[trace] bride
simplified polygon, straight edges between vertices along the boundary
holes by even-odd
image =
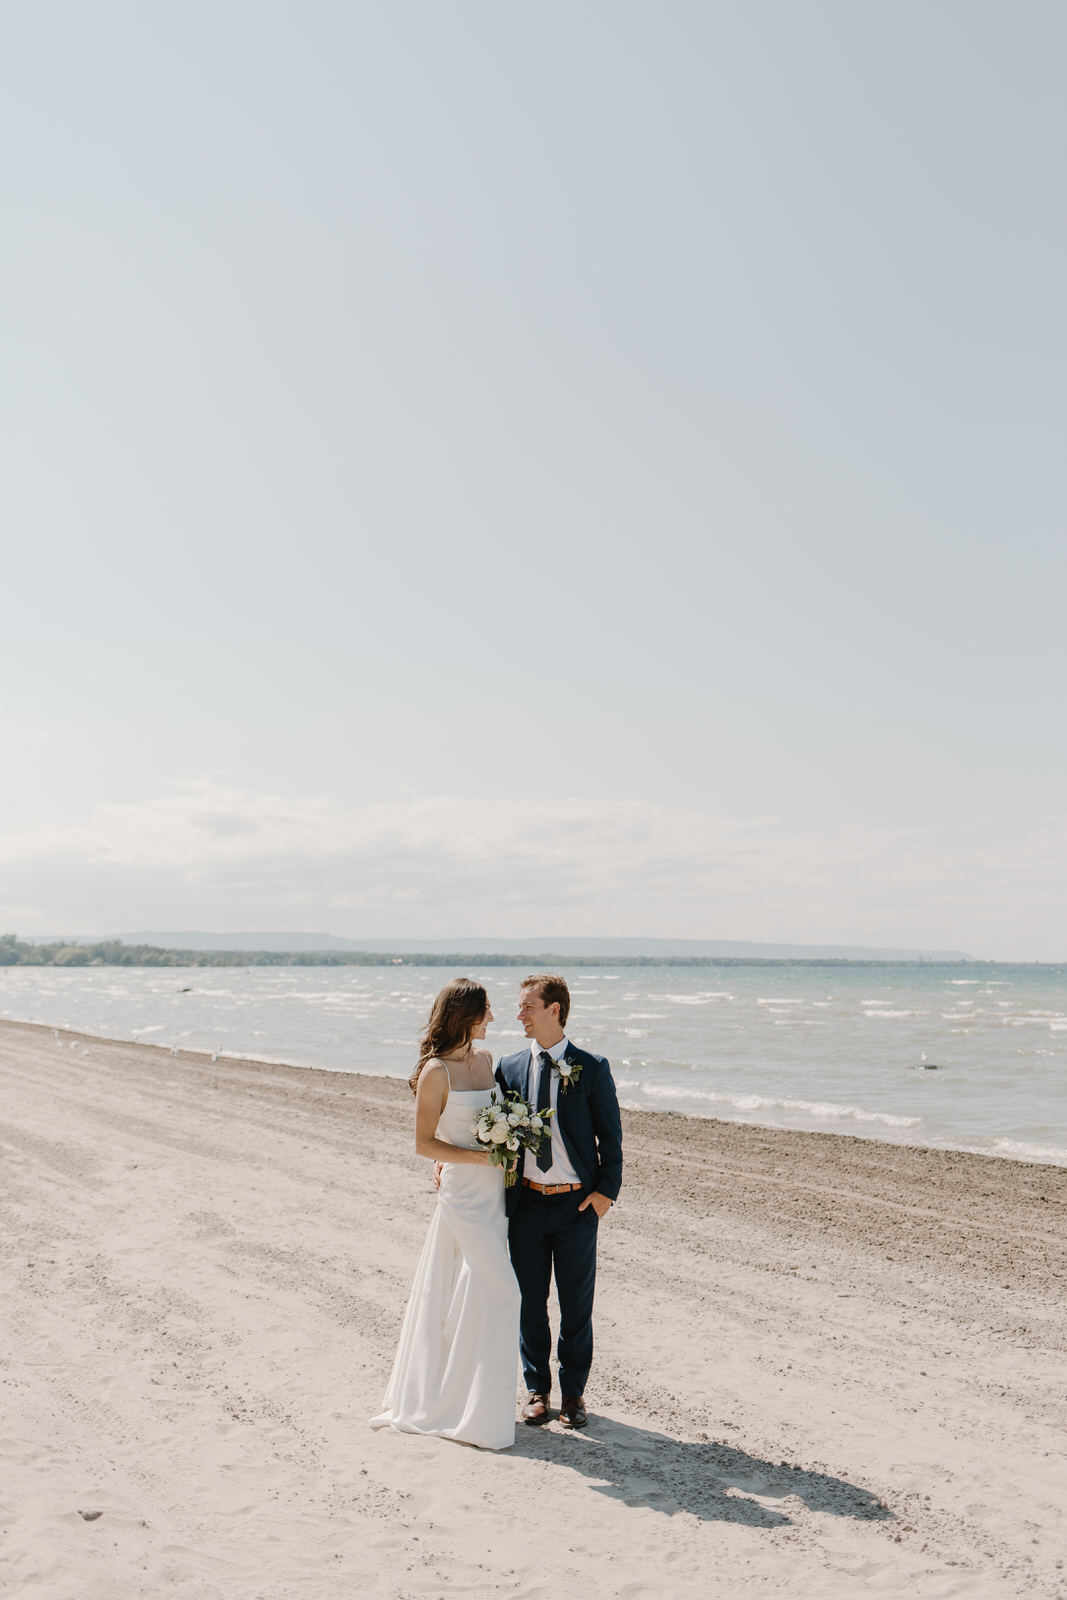
[[[508,1253],[503,1168],[492,1166],[470,1129],[475,1115],[490,1102],[494,1084],[492,1055],[475,1047],[493,1019],[485,989],[471,979],[455,979],[439,992],[420,1042],[420,1060],[410,1081],[415,1094],[415,1146],[418,1155],[443,1164],[437,1207],[417,1269],[381,1414],[370,1420],[372,1426],[446,1437],[489,1449],[504,1449],[514,1444],[520,1294]]]

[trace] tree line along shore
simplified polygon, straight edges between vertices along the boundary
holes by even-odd
[[[758,967],[779,968],[904,967],[951,967],[956,970],[973,965],[985,969],[1019,964],[988,961],[962,962],[860,960],[843,958],[772,958],[701,956],[574,956],[542,952],[533,954],[467,953],[404,953],[353,951],[209,951],[126,944],[116,939],[87,944],[34,944],[9,934],[0,936],[0,966],[74,967],[97,966],[190,967],[291,966],[338,967],[524,967],[531,970],[548,967],[585,968],[641,968],[660,967],[705,968]]]

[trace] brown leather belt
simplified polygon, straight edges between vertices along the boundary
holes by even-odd
[[[532,1181],[528,1177],[523,1177],[523,1186],[528,1187],[541,1194],[550,1195],[573,1192],[582,1189],[583,1185],[579,1183],[555,1185],[542,1185]]]

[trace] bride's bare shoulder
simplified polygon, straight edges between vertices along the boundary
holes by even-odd
[[[493,1054],[488,1050],[484,1048],[477,1048],[474,1053],[486,1061],[490,1069],[492,1069],[494,1062]]]
[[[440,1058],[430,1057],[424,1064],[419,1077],[419,1085],[425,1084],[430,1088],[439,1085],[445,1090],[449,1085],[449,1077],[446,1064]]]

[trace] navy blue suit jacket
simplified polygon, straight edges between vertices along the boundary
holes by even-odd
[[[560,1136],[580,1181],[586,1190],[599,1192],[614,1201],[620,1192],[622,1177],[621,1119],[615,1087],[608,1060],[569,1043],[568,1056],[581,1063],[581,1072],[564,1092],[562,1084],[558,1095],[557,1114],[552,1123],[553,1136]],[[500,1060],[495,1075],[502,1088],[517,1091],[525,1098],[528,1090],[531,1045]],[[506,1212],[510,1215],[524,1193],[520,1172],[517,1184],[505,1190]],[[540,1049],[533,1041],[532,1049]]]

